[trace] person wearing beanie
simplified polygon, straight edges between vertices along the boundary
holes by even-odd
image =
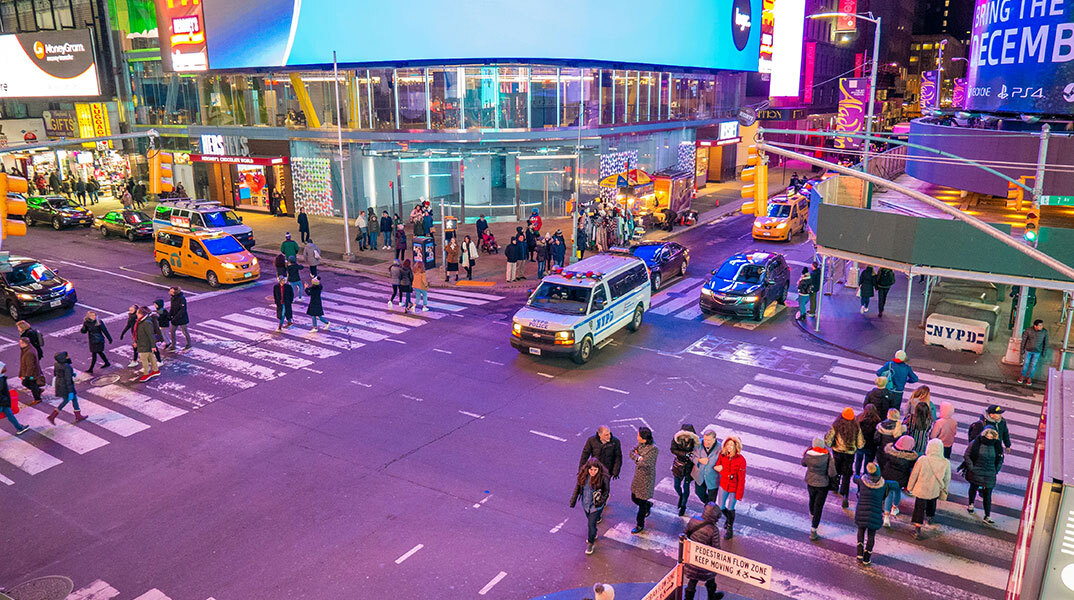
[[[685,535],[692,541],[715,548],[720,548],[718,521],[721,513],[719,506],[713,502],[709,502],[705,507],[700,518],[691,518],[685,529]],[[694,600],[698,581],[704,581],[709,600],[720,600],[725,594],[717,591],[716,572],[687,564],[683,568],[683,575],[685,586],[683,600]]]
[[[979,437],[975,438],[967,449],[962,467],[965,477],[969,484],[967,513],[974,514],[974,504],[979,490],[984,510],[984,522],[994,524],[990,516],[991,510],[991,495],[996,483],[996,477],[1002,466],[1004,455],[998,432],[992,425],[984,427]]]
[[[899,409],[900,405],[899,401],[891,394],[888,388],[888,378],[883,376],[878,376],[875,381],[876,387],[868,392],[863,403],[863,408],[871,404],[876,407],[877,414],[883,416],[887,414],[888,410],[892,408]]]
[[[848,494],[855,453],[864,446],[864,441],[859,424],[855,419],[853,408],[846,407],[834,422],[824,438],[826,445],[832,449],[834,453],[836,468],[840,482],[837,492],[843,497],[842,504],[844,509],[849,508]]]
[[[862,412],[856,419],[861,430],[864,442],[864,446],[858,450],[855,454],[853,473],[856,475],[861,475],[863,465],[875,460],[877,452],[877,447],[875,435],[877,427],[882,420],[876,409],[876,405],[867,404]]]
[[[886,482],[886,493],[883,500],[883,523],[884,527],[890,527],[890,519],[896,517],[899,513],[898,505],[901,500],[901,490],[908,485],[910,475],[918,456],[914,451],[914,438],[908,435],[902,435],[893,443],[887,445],[884,450],[885,459],[881,469],[881,473]]]
[[[871,564],[871,556],[874,545],[876,532],[882,524],[883,505],[885,501],[885,479],[881,476],[877,463],[867,463],[865,475],[855,477],[855,481],[858,487],[855,514],[855,523],[858,527],[857,542],[857,559],[862,565],[867,566]]]
[[[8,387],[6,364],[0,360],[0,415],[4,416],[14,429],[16,435],[21,435],[31,428],[27,425],[22,425],[17,419],[12,409],[12,403],[11,394]]]
[[[593,585],[594,600],[614,600],[615,594],[613,587],[609,584],[601,583],[597,583]]]
[[[645,519],[650,514],[653,503],[652,499],[654,495],[658,449],[654,444],[651,428],[641,427],[638,432],[637,437],[638,445],[631,451],[630,456],[636,465],[635,472],[631,485],[632,500],[638,507],[636,519],[636,526],[631,532],[637,534],[644,531]]]
[[[943,454],[943,442],[938,439],[933,439],[928,442],[925,454],[915,462],[906,490],[916,499],[912,519],[915,539],[920,539],[922,523],[926,520],[930,525],[935,515],[937,499],[946,500],[951,477],[950,461]]]
[[[940,418],[934,422],[930,435],[932,439],[940,439],[943,445],[943,453],[944,457],[950,459],[954,440],[957,433],[957,423],[953,417],[954,409],[953,405],[948,402],[941,402],[939,410]]]
[[[691,474],[694,464],[692,458],[694,452],[700,444],[700,440],[692,424],[683,424],[680,430],[674,436],[670,449],[674,457],[672,467],[673,480],[678,499],[679,516],[684,516],[690,494],[691,482]],[[698,497],[704,502],[704,497]]]
[[[733,535],[733,527],[735,519],[735,507],[738,501],[743,498],[746,467],[746,459],[741,455],[742,445],[738,437],[732,435],[724,439],[715,469],[720,474],[720,480],[717,503],[726,519],[725,524],[725,539],[731,539]]]
[[[1009,451],[1011,447],[1011,443],[1007,424],[1002,415],[1006,410],[998,405],[990,405],[978,420],[970,426],[968,433],[968,442],[972,442],[976,438],[977,438],[986,426],[990,426],[995,429],[1004,447]]]
[[[810,539],[816,541],[819,537],[817,530],[820,523],[823,509],[829,490],[830,483],[838,477],[835,465],[835,461],[823,438],[817,437],[812,440],[812,446],[804,452],[801,464],[806,467],[805,480],[809,495],[809,512],[812,518]]]
[[[280,251],[288,261],[297,261],[297,256],[299,252],[299,244],[293,240],[290,233],[286,231],[285,236],[285,240],[281,243]]]
[[[905,428],[901,422],[901,416],[898,408],[892,408],[887,411],[886,415],[887,419],[881,422],[877,427],[874,436],[874,440],[877,450],[877,461],[879,466],[883,468],[885,460],[885,456],[884,449],[890,444],[894,443],[905,432]]]
[[[876,376],[885,376],[888,380],[888,388],[892,394],[898,401],[897,406],[901,406],[904,390],[907,383],[917,383],[919,379],[907,362],[907,356],[904,350],[900,350],[895,353],[894,359],[886,363],[875,372]]]

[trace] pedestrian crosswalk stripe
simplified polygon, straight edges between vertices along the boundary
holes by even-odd
[[[285,337],[293,337],[327,344],[333,343],[336,348],[347,350],[362,346],[351,346],[356,343],[345,336],[349,335],[370,342],[376,342],[385,339],[386,335],[360,329],[341,327],[333,323],[333,329],[327,332],[311,333],[298,328],[284,329],[282,332]],[[240,323],[264,332],[274,333],[278,324],[273,309],[261,309],[257,313],[245,314],[239,313],[223,316],[222,319],[236,323]],[[263,315],[268,318],[256,318],[253,314]]]
[[[408,327],[418,327],[428,322],[420,318],[399,312],[385,311],[383,306],[378,309],[373,309],[354,306],[340,302],[332,307],[332,312],[337,315],[341,312],[350,315],[373,318]]]
[[[79,454],[83,454],[108,444],[109,442],[73,424],[63,422],[58,419],[55,426],[49,423],[46,418],[46,414],[32,408],[21,413],[17,416],[23,424],[34,428],[35,432],[66,448]]]
[[[135,600],[169,600],[171,599],[158,589],[152,589],[134,599]]]
[[[9,478],[1,474],[0,475],[0,483],[2,483],[6,485],[14,485],[15,482]]]
[[[62,463],[62,461],[39,449],[23,439],[12,435],[6,438],[0,438],[0,458],[31,475],[36,474]]]
[[[389,298],[391,294],[391,287],[383,284],[368,282],[361,282],[357,288],[353,287],[348,287],[340,288],[339,291],[364,296]],[[479,299],[451,294],[445,294],[447,300],[451,301],[447,304],[460,305],[480,306],[488,303],[488,300]],[[430,299],[435,301],[435,299],[440,292],[440,288],[431,288],[429,291]]]
[[[253,387],[255,383],[237,376],[204,367],[197,363],[177,360],[182,354],[173,354],[167,357],[167,375],[172,376],[177,376],[191,375],[194,381],[209,382],[211,389],[232,388],[243,390]],[[118,347],[110,350],[115,354],[125,360],[130,354],[130,347]],[[216,396],[203,392],[199,393],[205,398],[205,402],[191,402],[197,405],[201,405],[212,401]],[[160,384],[158,379],[147,383],[148,387],[158,388]],[[205,359],[209,352],[204,350],[199,355]],[[199,394],[196,390],[190,394]]]
[[[869,369],[876,370],[884,361],[880,361],[878,365],[876,362],[867,362],[847,357],[820,352],[812,349],[806,349],[793,347],[784,345],[781,349],[793,352],[809,355],[809,356],[831,360],[843,365],[856,367],[868,370]]]
[[[450,312],[457,312],[466,309],[466,305],[473,306],[486,304],[488,302],[462,298],[448,298],[451,300],[460,304],[455,304],[439,301],[437,299],[438,290],[432,289],[430,292],[430,298],[429,307],[436,310],[442,310]],[[371,287],[365,288],[343,288],[339,291],[343,291],[370,299],[371,302],[387,302],[391,297],[391,289],[385,289],[382,285],[375,288]],[[412,293],[412,301],[415,299]],[[398,298],[398,300],[403,300],[403,298]]]
[[[754,380],[762,383],[790,388],[802,392],[807,392],[824,396],[838,398],[852,406],[860,406],[864,398],[864,394],[851,391],[831,388],[830,386],[823,386],[809,383],[800,379],[792,379],[786,376],[778,377],[761,373],[754,376]]]
[[[348,324],[363,329],[378,331],[392,335],[398,334],[408,331],[406,327],[361,317],[347,315],[345,316],[337,313],[333,315],[332,321]],[[246,309],[246,313],[263,317],[275,320],[276,316],[275,310],[267,307],[260,307],[256,308]],[[273,323],[278,325],[278,320]]]
[[[684,296],[672,300],[662,304],[650,310],[654,314],[663,315],[667,315],[683,308],[691,304],[695,304],[699,303],[699,299],[689,292],[684,292]]]
[[[263,361],[269,364],[294,370],[310,366],[314,362],[309,359],[301,356],[269,349],[260,344],[251,344],[229,340],[232,343],[226,346],[227,352],[237,354],[255,360]],[[219,348],[224,348],[219,342],[221,336],[212,336],[195,329],[192,335],[199,343],[211,342],[207,344]],[[180,356],[192,356],[189,352]]]
[[[504,296],[497,295],[478,292],[462,290],[455,288],[433,288],[437,294],[443,294],[454,297],[458,297],[482,300],[487,302],[504,300]]]
[[[152,398],[139,392],[125,388],[115,384],[103,386],[88,387],[78,393],[85,393],[114,403],[159,421],[166,421],[186,413],[186,410]]]
[[[830,401],[812,396],[805,396],[784,390],[750,384],[746,384],[739,392],[763,398],[777,399],[807,407],[813,407],[824,410],[828,417],[829,424],[834,420],[834,416],[829,416],[839,414],[846,406],[845,402]]]
[[[672,294],[685,291],[689,289],[703,284],[705,280],[695,277],[691,277],[682,280],[652,295],[652,299],[651,306],[655,307],[663,304],[675,298]]]
[[[118,596],[120,592],[102,580],[98,580],[85,587],[75,591],[68,595],[66,600],[109,600]]]
[[[246,345],[250,342],[256,342],[258,346],[267,346],[301,355],[305,354],[318,359],[330,358],[339,355],[339,350],[349,350],[345,342],[336,340],[334,336],[326,335],[318,336],[317,344],[311,343],[305,338],[300,342],[290,337],[278,338],[271,333],[239,326],[232,323],[214,320],[207,320],[200,323],[198,328],[192,330],[217,339],[216,343],[206,342],[220,347],[229,349]],[[221,330],[239,338],[243,341],[231,339],[217,332]],[[337,349],[328,349],[318,344],[329,346]],[[317,334],[306,334],[309,336]]]
[[[182,355],[184,359],[198,360],[222,369],[229,370],[262,381],[269,381],[284,375],[285,371],[278,371],[269,367],[249,362],[236,357],[223,355],[208,351],[196,345]],[[305,361],[307,365],[313,362]],[[198,342],[204,341],[194,338]]]
[[[382,300],[378,300],[362,298],[356,298],[340,294],[323,293],[322,297],[335,302],[340,302],[361,307],[383,310],[385,302]],[[415,310],[409,317],[406,315],[398,315],[410,318],[419,317],[433,319],[439,319],[447,316],[443,313],[433,310],[422,312]],[[338,304],[329,305],[328,310],[332,311]],[[453,310],[461,310],[466,307],[454,307]],[[417,303],[415,298],[414,303],[416,309]],[[431,302],[429,308],[433,308]],[[442,306],[437,308],[443,310]]]
[[[126,437],[149,428],[150,426],[132,418],[91,401],[83,397],[79,397],[79,403],[89,422],[121,436]],[[62,402],[58,397],[48,401],[49,405],[55,406]]]

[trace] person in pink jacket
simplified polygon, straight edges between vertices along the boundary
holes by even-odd
[[[943,451],[944,457],[950,459],[953,444],[957,431],[957,423],[953,417],[954,409],[953,405],[948,402],[942,402],[939,409],[940,418],[935,421],[930,432],[930,439],[940,439],[943,444]]]

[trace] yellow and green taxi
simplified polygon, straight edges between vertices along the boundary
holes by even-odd
[[[183,275],[204,279],[212,288],[223,284],[237,284],[258,279],[260,274],[258,260],[232,235],[219,231],[204,231],[168,227],[158,230],[155,236],[155,260],[165,276]]]

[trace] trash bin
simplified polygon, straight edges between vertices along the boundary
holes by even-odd
[[[415,236],[412,241],[412,259],[414,263],[423,262],[426,269],[432,268],[436,268],[436,250],[434,238],[426,236]]]
[[[458,218],[454,216],[446,216],[444,222],[444,226],[445,240],[449,241],[456,236],[458,225]]]

